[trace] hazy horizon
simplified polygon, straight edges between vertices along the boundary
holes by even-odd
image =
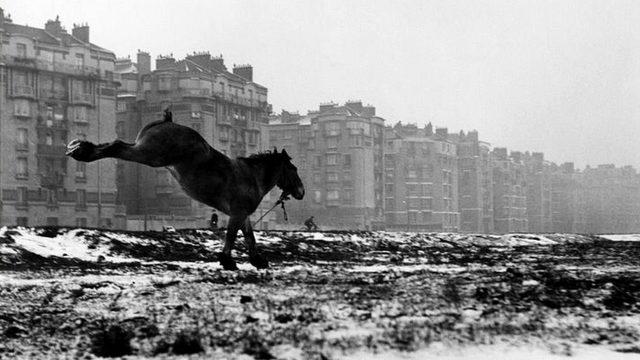
[[[87,22],[90,26],[91,41],[114,52],[118,57],[135,56],[137,49],[149,51],[153,57],[170,53],[179,58],[194,51],[209,51],[213,54],[223,54],[227,66],[250,62],[254,67],[254,80],[269,88],[269,101],[278,113],[282,109],[304,113],[322,102],[358,99],[376,106],[378,114],[393,126],[397,121],[446,127],[452,132],[478,130],[481,139],[495,146],[521,151],[543,151],[546,159],[559,163],[572,160],[581,168],[606,163],[640,167],[640,143],[635,141],[640,129],[640,1],[536,1],[524,2],[504,1],[472,2],[406,1],[399,3],[376,1],[245,1],[218,3],[206,1],[26,1],[5,0],[1,5],[16,23],[39,27],[57,15],[69,32],[73,23]]]

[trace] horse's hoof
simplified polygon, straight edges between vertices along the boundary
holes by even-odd
[[[252,265],[258,269],[264,269],[269,268],[269,261],[260,255],[256,255],[251,257],[250,258],[249,260]]]
[[[236,263],[230,256],[220,252],[219,257],[219,261],[222,266],[225,270],[238,270]]]
[[[67,150],[65,155],[69,156],[78,161],[90,161],[92,158],[95,149],[95,145],[87,141],[75,139],[67,145]]]

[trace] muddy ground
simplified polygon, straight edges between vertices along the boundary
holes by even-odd
[[[0,358],[90,358],[99,357],[162,358],[188,355],[192,358],[323,359],[411,356],[415,351],[431,351],[432,356],[448,356],[459,348],[535,349],[549,355],[568,356],[603,351],[614,356],[640,356],[640,242],[608,241],[597,237],[557,235],[511,242],[498,237],[475,236],[462,238],[449,234],[340,233],[268,232],[259,234],[258,242],[271,262],[271,269],[258,271],[249,266],[242,243],[235,253],[241,269],[237,272],[223,271],[216,262],[220,234],[196,230],[173,233],[104,233],[93,230],[37,229],[19,231],[4,228],[0,240],[0,318]],[[90,250],[107,249],[94,259],[78,256],[42,254],[32,243],[59,239],[63,247],[68,237],[81,238]]]

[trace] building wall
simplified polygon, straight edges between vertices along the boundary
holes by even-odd
[[[114,67],[115,56],[107,50],[74,41],[64,30],[57,34],[64,41],[49,43],[35,41],[34,33],[42,35],[44,30],[9,24],[2,43],[0,67],[1,78],[0,109],[0,157],[1,161],[0,186],[2,190],[2,212],[0,220],[3,225],[20,224],[32,225],[99,226],[117,227],[122,224],[122,209],[115,206],[115,163],[111,161],[78,165],[76,161],[65,156],[67,142],[78,137],[85,137],[89,140],[98,141],[98,131],[104,140],[115,138],[115,85],[111,77]],[[83,56],[83,63],[79,63],[77,56]],[[26,160],[26,171],[21,171]]]

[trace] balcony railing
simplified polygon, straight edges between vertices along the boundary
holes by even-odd
[[[2,55],[0,57],[0,62],[4,62],[9,66],[28,68],[43,70],[47,71],[67,73],[67,74],[83,76],[100,77],[100,73],[97,67],[86,65],[80,65],[68,63],[48,61],[31,57],[25,57]]]
[[[68,100],[68,94],[66,90],[65,90],[40,89],[40,96],[43,100],[44,99]]]
[[[55,129],[63,130],[67,130],[68,128],[68,124],[67,120],[59,120],[47,119],[39,118],[38,121],[37,126],[41,128]]]
[[[20,97],[35,98],[35,92],[34,87],[27,85],[14,85],[13,87],[13,91],[12,93],[13,97]]]
[[[37,147],[37,155],[57,156],[64,157],[65,155],[66,150],[66,146],[62,145],[56,145],[38,144]]]
[[[80,104],[86,104],[90,105],[93,103],[92,100],[92,96],[91,94],[81,93],[74,93],[72,97],[73,101],[73,103]]]
[[[49,189],[62,187],[64,183],[64,178],[63,174],[55,173],[51,173],[53,174],[41,174],[41,187],[45,188],[49,188]]]
[[[183,97],[209,97],[212,95],[211,94],[209,89],[196,88],[181,88],[179,91]]]

